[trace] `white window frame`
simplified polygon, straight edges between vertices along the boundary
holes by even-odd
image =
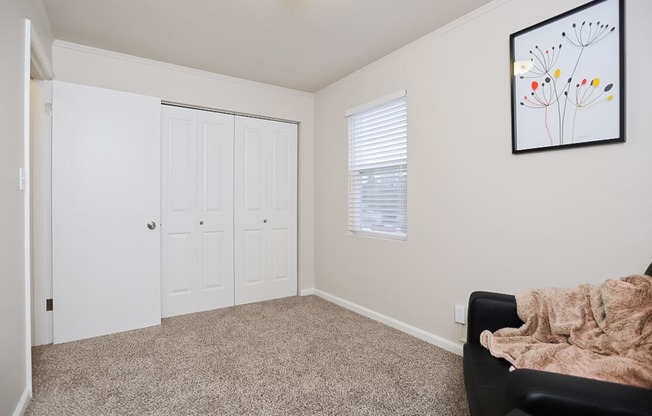
[[[349,160],[348,168],[349,186],[348,217],[348,229],[351,234],[407,241],[407,172],[408,168],[407,149],[407,92],[402,90],[345,112],[348,126]],[[363,175],[367,177],[373,176],[374,184],[366,183],[368,179],[363,179]],[[377,121],[390,125],[380,128]],[[398,188],[391,184],[398,184]],[[373,130],[373,135],[368,133]]]

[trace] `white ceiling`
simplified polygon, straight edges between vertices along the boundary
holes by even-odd
[[[44,0],[54,34],[57,39],[241,78],[309,92],[314,92],[485,4],[491,0]]]

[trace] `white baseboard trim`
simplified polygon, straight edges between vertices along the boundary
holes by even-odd
[[[462,345],[426,331],[374,311],[367,308],[325,292],[318,289],[306,289],[306,291],[310,290],[316,295],[335,304],[401,331],[448,351],[461,356],[463,352]]]
[[[300,292],[300,296],[305,296],[314,295],[315,293],[315,289],[313,288],[308,288],[306,289],[301,289]]]
[[[21,397],[14,412],[13,411],[13,416],[23,416],[26,411],[30,401],[31,397],[31,389],[27,388],[26,388]]]

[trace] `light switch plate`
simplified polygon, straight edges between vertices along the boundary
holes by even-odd
[[[26,179],[25,169],[22,167],[20,167],[19,170],[19,190],[24,192],[26,183],[27,177]]]

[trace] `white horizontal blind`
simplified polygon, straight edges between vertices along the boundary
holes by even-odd
[[[407,233],[407,97],[403,95],[348,116],[349,133],[349,230],[356,233],[366,233],[393,238],[405,239]]]

